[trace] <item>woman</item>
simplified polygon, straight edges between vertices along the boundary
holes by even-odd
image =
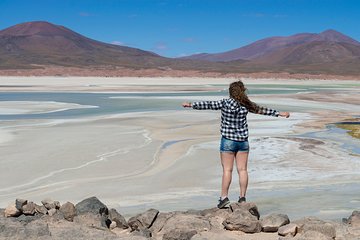
[[[230,84],[229,89],[230,98],[217,101],[189,102],[182,103],[182,106],[186,108],[191,108],[199,110],[204,110],[208,109],[215,110],[221,110],[221,131],[220,154],[223,171],[221,196],[219,200],[218,208],[223,208],[230,203],[228,196],[228,192],[232,178],[232,173],[234,161],[235,159],[238,175],[239,175],[240,193],[238,202],[246,202],[246,194],[248,183],[248,177],[247,166],[249,150],[248,137],[248,126],[246,117],[248,112],[278,117],[279,116],[288,118],[291,115],[287,112],[278,112],[278,111],[260,106],[250,100],[246,93],[246,89],[241,80]]]

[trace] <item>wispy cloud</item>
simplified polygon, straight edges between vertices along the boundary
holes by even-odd
[[[114,40],[116,41],[112,41],[111,44],[122,46],[126,45],[125,44],[124,42],[118,41]]]

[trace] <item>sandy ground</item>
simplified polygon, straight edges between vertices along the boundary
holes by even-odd
[[[62,201],[76,202],[93,195],[128,216],[153,207],[164,211],[183,210],[191,208],[203,209],[213,206],[218,197],[221,178],[221,169],[218,150],[219,128],[219,112],[209,111],[182,110],[178,111],[163,111],[131,113],[74,119],[0,121],[0,161],[2,172],[0,176],[0,206],[5,206],[16,198],[25,198],[38,202],[47,197]],[[309,137],[306,133],[324,128],[324,124],[351,117],[360,111],[360,106],[353,102],[359,92],[357,87],[340,98],[343,93],[339,89],[339,100],[327,95],[308,93],[293,95],[266,95],[253,97],[255,101],[262,104],[282,106],[293,114],[290,119],[276,118],[249,114],[251,151],[249,163],[250,184],[249,189],[249,198],[257,203],[263,213],[280,211],[294,217],[314,214],[327,218],[341,215],[348,216],[352,206],[360,202],[359,197],[354,194],[345,199],[332,198],[334,189],[343,188],[338,192],[358,190],[351,185],[359,182],[360,160],[359,156],[351,154],[336,141]],[[196,89],[205,84],[227,84],[235,79],[192,79],[188,78],[174,79],[138,79],[54,78],[26,79],[25,78],[0,78],[1,89],[41,91],[136,91],[165,91],[180,86],[181,91]],[[9,109],[21,109],[25,112],[57,110],[63,108],[46,102],[43,106],[35,102],[19,106],[17,102],[5,104]],[[236,201],[238,192],[236,172],[231,189],[231,199]],[[338,82],[332,81],[311,81],[304,83],[324,85]],[[288,80],[279,84],[300,84],[299,80]],[[264,80],[248,80],[252,83],[264,84]],[[313,110],[307,112],[295,110],[301,108]],[[314,205],[304,210],[310,200]],[[277,84],[276,80],[269,80],[268,84]],[[350,81],[345,84],[358,84]],[[145,83],[153,88],[141,85]],[[70,106],[66,108],[85,106]]]

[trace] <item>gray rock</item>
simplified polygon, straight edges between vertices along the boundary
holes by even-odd
[[[333,239],[336,237],[336,232],[335,227],[332,223],[326,222],[317,218],[312,217],[308,217],[292,222],[298,225],[298,232],[302,234],[307,232],[309,231],[313,231],[321,233]]]
[[[209,231],[211,226],[209,222],[205,217],[197,215],[189,215],[181,213],[174,213],[173,215],[166,220],[159,234],[165,234],[175,229],[177,229],[189,231],[195,230],[196,232]]]
[[[21,215],[15,219],[18,221],[23,223],[27,223],[26,224],[38,219],[42,217],[39,215],[33,215],[35,216],[29,215],[22,215],[24,214]]]
[[[228,218],[224,220],[223,224],[224,226],[227,230],[231,230],[242,231],[246,233],[254,233],[261,232],[261,226],[260,222],[257,218],[257,217],[253,215],[248,211],[245,209],[243,209],[239,208],[241,209],[236,209]]]
[[[197,234],[197,231],[193,230],[179,229],[174,229],[164,234],[162,239],[165,240],[190,240],[193,236]]]
[[[353,226],[359,226],[360,228],[360,211],[353,211],[352,215],[348,218],[348,223],[352,225]]]
[[[26,204],[27,204],[27,200],[23,199],[16,199],[15,203],[16,207],[18,210],[22,211],[22,207]]]
[[[67,202],[61,206],[59,210],[59,211],[63,213],[64,218],[69,221],[73,221],[74,216],[76,216],[76,210],[74,204],[71,203],[71,202]]]
[[[21,212],[18,208],[17,210],[16,206],[14,202],[13,204],[11,204],[7,207],[5,208],[4,215],[6,217],[16,217],[22,214],[21,213]]]
[[[250,202],[246,202],[240,203],[235,202],[230,204],[230,209],[233,213],[236,209],[243,209],[249,211],[252,215],[257,217],[258,221],[260,218],[260,214],[257,207],[255,203]]]
[[[297,232],[298,226],[296,225],[297,224],[292,223],[279,227],[278,232],[279,235],[282,236],[295,236]]]
[[[48,224],[39,220],[35,221],[33,221],[26,225],[25,230],[25,235],[29,238],[33,237],[38,238],[44,236],[51,236],[51,234],[49,230]]]
[[[101,221],[101,226],[105,228],[109,228],[111,223],[111,221],[108,217],[108,215],[102,214],[100,220],[101,218],[100,223]]]
[[[47,210],[54,209],[59,209],[59,207],[60,203],[58,201],[54,201],[51,199],[48,198],[41,201],[41,203],[45,206]]]
[[[116,222],[116,226],[119,228],[126,229],[129,227],[124,217],[114,209],[113,208],[109,210],[109,219],[112,221]]]
[[[28,215],[34,215],[36,211],[35,208],[35,203],[31,202],[27,202],[27,204],[25,204],[22,208],[22,210],[23,214]]]
[[[85,226],[89,227],[100,228],[100,229],[104,228],[101,223],[101,216],[98,214],[94,214],[89,212],[79,215],[75,216],[73,220],[74,224],[76,224]]]
[[[299,235],[292,239],[297,240],[332,240],[335,238],[332,238],[320,232],[316,231],[311,231],[311,230]]]
[[[155,220],[159,212],[158,210],[154,209],[150,209],[143,213],[142,213],[130,218],[128,222],[128,224],[132,230],[137,230],[150,228]]]
[[[157,233],[161,231],[167,220],[171,218],[171,217],[175,215],[175,213],[171,212],[167,213],[159,213],[155,221],[150,228],[150,231],[154,232],[152,233]]]
[[[52,216],[58,211],[54,208],[48,210],[48,215],[51,216]]]
[[[278,231],[279,227],[290,223],[290,221],[287,215],[283,214],[270,214],[261,219],[260,224],[261,222],[262,230],[265,232],[274,232]]]
[[[35,209],[36,213],[43,214],[43,215],[47,214],[48,211],[47,210],[45,206],[41,205],[39,205],[35,204]]]
[[[77,214],[81,214],[89,212],[91,213],[98,214],[100,213],[100,209],[105,208],[107,209],[107,206],[101,202],[98,198],[94,197],[91,197],[86,199],[76,204],[75,207],[77,211]]]

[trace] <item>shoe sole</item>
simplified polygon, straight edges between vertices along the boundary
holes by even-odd
[[[227,202],[222,204],[223,205],[218,206],[219,209],[221,209],[225,207],[230,204],[230,201]]]

